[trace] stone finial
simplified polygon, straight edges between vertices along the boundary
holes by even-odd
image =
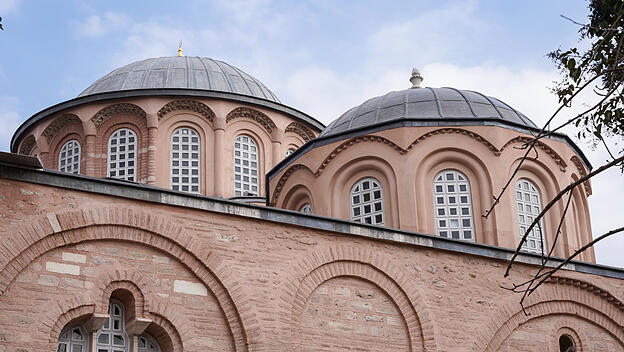
[[[423,78],[420,72],[417,68],[414,67],[412,70],[410,81],[412,83],[412,87],[410,88],[421,88],[421,85],[420,85],[423,80]]]

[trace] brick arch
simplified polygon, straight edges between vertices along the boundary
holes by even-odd
[[[307,142],[315,138],[315,136],[313,132],[306,126],[301,123],[297,122],[292,122],[286,127],[285,132],[290,132],[294,133],[302,138],[304,142]]]
[[[488,325],[483,329],[484,333],[475,339],[472,350],[477,351],[496,351],[500,345],[515,329],[530,320],[549,315],[573,315],[591,322],[603,328],[624,345],[624,331],[621,327],[624,323],[624,317],[621,312],[623,306],[621,302],[607,292],[590,284],[575,280],[563,278],[553,278],[548,285],[541,287],[530,296],[525,303],[525,309],[530,315],[525,315],[519,304],[519,299],[516,295],[495,314],[491,316]],[[567,285],[562,287],[561,283]]]
[[[142,283],[133,282],[134,275],[130,274],[125,270],[118,270],[115,277],[112,273],[108,273],[107,278],[103,280],[99,279],[96,288],[97,292],[102,292],[100,299],[96,301],[96,313],[107,314],[109,303],[113,293],[118,290],[124,290],[130,292],[133,297],[133,306],[126,308],[130,308],[134,311],[126,311],[126,319],[133,317],[145,318],[146,314],[149,309],[149,295],[145,295],[143,290],[149,290],[144,281],[140,277],[136,280]],[[121,300],[124,305],[131,302],[124,302]]]
[[[560,167],[561,171],[565,171],[567,165],[563,158],[555,151],[549,146],[543,142],[537,141],[536,146],[552,158],[559,167]],[[518,136],[506,142],[500,150],[502,153],[506,149],[512,144],[521,143],[527,143],[532,141],[533,139],[532,137]]]
[[[306,166],[301,164],[297,164],[289,167],[287,171],[281,176],[271,197],[270,206],[275,207],[278,199],[286,183],[286,182],[293,173],[298,170],[307,170],[311,174],[313,174],[312,170],[311,170]]]
[[[155,325],[162,329],[170,340],[171,346],[160,344],[161,351],[165,352],[172,351],[183,351],[183,341],[178,331],[175,327],[168,319],[161,315],[156,313],[149,313],[148,318],[153,321],[151,323]],[[158,336],[153,332],[152,325],[149,325],[146,331],[147,332],[160,343],[162,343],[162,337]]]
[[[25,138],[22,141],[19,148],[18,153],[24,155],[31,155],[31,153],[35,147],[36,145],[36,140],[34,136],[35,135],[30,135]]]
[[[550,335],[550,340],[548,344],[551,351],[555,352],[559,352],[559,337],[564,334],[570,335],[574,340],[576,344],[577,350],[579,352],[585,351],[589,350],[588,346],[589,336],[581,325],[576,321],[565,322],[567,323],[559,322],[556,323],[553,330]],[[585,346],[585,349],[582,347]]]
[[[340,276],[354,276],[362,278],[378,286],[392,298],[402,314],[408,328],[412,350],[437,351],[435,335],[436,328],[426,306],[421,303],[421,295],[417,286],[400,270],[400,266],[395,265],[373,250],[367,248],[352,246],[339,246],[337,247],[326,247],[313,253],[299,261],[294,267],[296,272],[286,285],[285,292],[289,293],[287,300],[290,304],[289,311],[282,313],[290,317],[288,324],[292,341],[296,341],[299,323],[307,302],[305,302],[317,286],[332,278]]]
[[[215,118],[215,113],[206,105],[198,101],[192,100],[175,100],[170,102],[165,105],[158,111],[157,115],[159,120],[163,118],[170,113],[174,111],[185,110],[194,112],[199,114],[208,120],[208,121],[213,122]]]
[[[99,111],[90,119],[94,124],[97,129],[108,119],[114,115],[122,113],[125,113],[137,116],[141,118],[146,119],[146,113],[143,109],[138,106],[134,104],[128,103],[117,103],[119,104],[110,105],[103,108]]]
[[[5,292],[8,286],[23,269],[35,258],[52,249],[91,240],[110,239],[136,242],[152,247],[176,257],[184,265],[211,291],[219,303],[224,313],[233,337],[235,347],[237,351],[246,351],[249,344],[248,336],[258,336],[252,332],[259,329],[259,323],[253,317],[255,308],[251,305],[233,271],[206,245],[198,239],[186,234],[183,227],[165,216],[152,214],[141,210],[122,208],[95,208],[34,217],[17,226],[16,235],[0,245],[0,286],[0,296]]]
[[[68,324],[72,322],[92,315],[95,311],[95,305],[92,297],[79,294],[58,303],[50,316],[43,318],[40,322],[41,326],[40,331],[45,331],[50,328],[49,342],[50,350],[56,350],[56,344],[63,328]]]
[[[46,138],[48,145],[50,145],[57,133],[62,130],[65,126],[76,123],[81,125],[80,126],[82,130],[82,123],[80,119],[76,115],[72,114],[65,114],[56,118],[46,127],[42,133],[42,136]]]
[[[258,123],[270,134],[276,127],[275,123],[265,114],[257,110],[249,108],[243,107],[238,107],[228,113],[226,117],[226,123],[228,123],[235,119],[240,118],[247,118],[252,120]]]

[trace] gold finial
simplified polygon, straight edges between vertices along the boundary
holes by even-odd
[[[178,53],[177,56],[179,57],[183,57],[184,55],[183,56],[182,44],[182,40],[180,40],[179,43]]]

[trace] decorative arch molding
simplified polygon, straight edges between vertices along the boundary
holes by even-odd
[[[109,119],[111,116],[122,113],[126,113],[130,114],[146,119],[146,113],[143,109],[138,106],[134,104],[128,103],[119,103],[117,104],[111,105],[104,108],[99,111],[90,119],[94,124],[97,130],[107,119]]]
[[[149,313],[148,317],[152,322],[154,324],[158,326],[164,330],[171,341],[171,346],[163,345],[160,346],[163,351],[183,351],[183,341],[179,333],[174,324],[166,318],[160,314],[156,313]],[[158,336],[154,336],[153,332],[151,335],[158,340]],[[148,326],[148,331],[150,328]],[[170,349],[167,348],[170,347]]]
[[[151,291],[145,281],[139,275],[129,274],[127,270],[119,270],[114,273],[108,273],[106,278],[99,278],[96,288],[96,292],[103,292],[100,298],[96,303],[96,313],[107,314],[110,299],[114,291],[119,290],[124,290],[128,291],[132,294],[134,301],[134,311],[126,313],[141,318],[145,318],[149,309],[150,304],[149,300],[150,294],[145,295],[144,291]]]
[[[579,280],[560,277],[553,277],[547,282],[551,284],[542,287],[529,297],[529,302],[525,304],[525,310],[529,313],[528,317],[520,308],[517,297],[510,301],[499,310],[497,314],[492,315],[488,324],[484,329],[484,333],[476,339],[473,345],[473,351],[497,351],[501,343],[518,327],[530,320],[549,315],[558,314],[567,314],[577,316],[592,322],[608,331],[614,337],[624,344],[624,331],[621,327],[624,323],[622,313],[624,309],[621,302],[604,290]],[[565,283],[566,287],[558,286]]]
[[[44,331],[50,327],[49,343],[51,348],[48,350],[56,350],[56,346],[60,333],[65,326],[70,323],[89,316],[95,313],[95,304],[92,298],[81,294],[82,295],[76,295],[58,303],[52,313],[50,315],[52,316],[45,317],[40,321],[41,327],[40,331]]]
[[[567,165],[561,156],[550,147],[543,142],[537,141],[536,143],[537,147],[543,151],[552,158],[559,167],[560,167],[561,171],[565,171]],[[500,150],[501,152],[506,149],[509,145],[517,143],[527,143],[533,141],[533,138],[529,137],[522,136],[518,136],[508,141],[504,145]]]
[[[97,240],[119,240],[135,242],[150,246],[174,256],[184,265],[212,292],[222,308],[229,326],[237,351],[246,351],[249,345],[248,336],[258,336],[253,332],[259,329],[259,322],[253,318],[255,309],[247,298],[236,276],[220,257],[198,239],[186,234],[183,227],[161,214],[157,215],[140,210],[124,208],[95,208],[38,216],[24,220],[24,224],[16,226],[15,236],[0,245],[0,296],[5,292],[10,284],[21,271],[33,260],[49,250],[86,241]],[[150,302],[150,309],[154,309]]]
[[[65,114],[53,120],[44,130],[42,134],[46,139],[48,144],[50,144],[58,132],[68,125],[76,123],[81,125],[82,129],[81,120],[76,115],[72,114]]]
[[[301,164],[297,164],[288,168],[288,169],[280,178],[274,191],[270,202],[270,206],[275,207],[286,182],[293,173],[298,170],[306,170],[314,175],[314,173],[306,166]]]
[[[299,323],[305,309],[307,299],[320,284],[332,278],[342,276],[353,276],[361,278],[373,283],[378,286],[393,299],[402,314],[408,328],[410,342],[412,350],[437,351],[435,335],[436,329],[426,306],[422,304],[421,295],[416,285],[400,270],[400,266],[395,265],[373,250],[366,248],[345,245],[334,247],[325,247],[300,260],[294,267],[296,273],[288,279],[285,290],[287,294],[286,301],[290,303],[290,307],[284,306],[284,309],[291,309],[282,314],[290,317],[287,326],[291,334],[291,341],[296,342],[300,332]]]
[[[579,157],[575,155],[573,155],[570,160],[572,161],[572,162],[576,167],[581,178],[582,177],[583,177],[587,175],[587,174],[586,170],[581,161]],[[592,194],[592,192],[591,185],[589,180],[583,182],[583,184],[586,192],[588,196]]]
[[[164,105],[158,112],[157,115],[159,120],[166,116],[168,114],[174,111],[185,110],[194,112],[199,114],[207,119],[208,121],[213,122],[215,118],[214,112],[206,105],[198,101],[192,100],[175,100]]]
[[[477,141],[482,144],[492,152],[495,156],[499,156],[502,150],[497,149],[493,144],[486,139],[480,135],[474,132],[459,128],[442,128],[432,131],[428,132],[419,137],[415,140],[405,149],[405,153],[409,152],[415,145],[429,138],[437,135],[446,134],[458,134],[466,136]]]
[[[227,114],[226,119],[226,123],[228,123],[235,119],[240,118],[247,118],[257,122],[270,134],[276,127],[275,123],[265,114],[257,110],[244,107],[238,107],[233,110]]]
[[[34,136],[30,135],[24,139],[21,144],[19,148],[19,154],[26,155],[30,155],[36,145],[36,140]]]
[[[292,122],[286,127],[285,132],[291,132],[296,134],[300,136],[304,141],[305,142],[307,142],[315,138],[314,134],[309,128],[302,124],[298,122]]]

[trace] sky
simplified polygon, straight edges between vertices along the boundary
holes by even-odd
[[[144,58],[176,55],[179,40],[183,41],[184,55],[208,57],[225,61],[256,77],[274,92],[284,104],[303,111],[327,124],[349,109],[372,97],[410,87],[409,78],[412,67],[417,66],[424,76],[423,86],[469,89],[502,99],[541,126],[557,108],[557,99],[549,90],[560,75],[545,54],[556,49],[578,45],[578,26],[559,16],[563,15],[582,22],[588,17],[587,2],[563,0],[499,1],[458,0],[454,1],[341,1],[329,0],[291,1],[254,0],[176,1],[52,1],[0,0],[0,15],[5,30],[0,32],[0,150],[8,151],[10,138],[23,121],[42,109],[74,97],[96,80],[116,68]],[[593,193],[589,198],[594,237],[621,225],[624,208],[619,197],[624,195],[624,178],[618,170],[610,170],[592,179]],[[597,263],[624,268],[624,233],[597,244]],[[609,155],[585,140],[576,140],[595,167],[604,163]],[[584,101],[564,112],[554,121],[563,121],[583,106]],[[571,135],[576,134],[573,128],[565,131]]]

